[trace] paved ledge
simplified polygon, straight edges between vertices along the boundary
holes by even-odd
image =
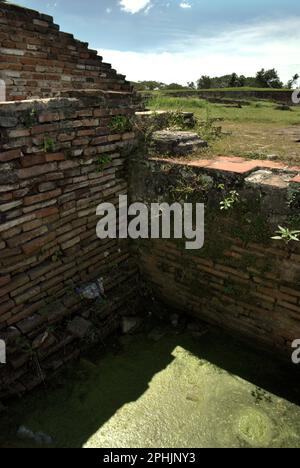
[[[180,160],[173,158],[149,158],[153,161],[159,161],[170,164],[176,164],[212,170],[228,173],[237,174],[247,176],[256,171],[263,169],[267,169],[286,172],[293,175],[290,182],[295,183],[300,183],[300,166],[288,166],[283,163],[264,160],[250,160],[239,157],[229,156],[218,156],[213,159],[202,159],[190,161],[186,160],[187,161]]]

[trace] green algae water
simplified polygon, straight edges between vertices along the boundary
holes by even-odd
[[[1,415],[0,428],[0,447],[41,447],[38,443],[17,435],[19,426],[23,426],[34,433],[45,433],[52,439],[52,443],[44,447],[163,448],[226,447],[300,447],[300,399],[299,376],[282,368],[280,364],[220,334],[208,332],[202,337],[187,332],[179,333],[165,329],[161,334],[128,335],[107,344],[106,350],[95,350],[45,388],[41,388],[17,401],[11,402]]]

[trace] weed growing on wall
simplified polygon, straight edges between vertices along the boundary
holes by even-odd
[[[112,162],[112,160],[111,156],[107,155],[103,155],[98,158],[96,163],[97,167],[97,172],[102,172],[105,166],[106,165]]]
[[[130,119],[126,116],[120,115],[118,115],[113,117],[108,125],[109,129],[113,132],[118,133],[123,133],[130,132],[132,129],[132,123]]]
[[[277,236],[272,237],[273,240],[279,240],[284,242],[288,244],[292,241],[300,242],[299,241],[300,231],[296,230],[290,230],[289,228],[281,227],[283,226],[278,226],[279,231],[276,231]]]
[[[205,196],[207,192],[211,189],[213,185],[213,181],[211,177],[201,174],[196,174],[191,170],[187,170],[177,179],[175,184],[171,186],[169,192],[172,200],[176,201],[180,200],[187,201],[205,201],[207,197]]]
[[[224,199],[224,200],[220,202],[220,209],[223,210],[227,211],[232,209],[236,203],[238,203],[240,199],[240,196],[237,191],[233,190],[231,192],[230,190],[229,196]]]
[[[26,128],[30,128],[34,126],[37,122],[37,114],[36,110],[32,108],[32,109],[29,110],[25,112],[23,119],[23,124],[24,124]]]
[[[55,151],[55,143],[53,139],[51,138],[46,138],[44,141],[44,152],[47,153],[51,153]]]

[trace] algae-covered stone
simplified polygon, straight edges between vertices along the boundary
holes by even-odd
[[[268,446],[272,439],[273,433],[273,424],[270,418],[264,413],[253,408],[249,407],[242,412],[237,422],[237,427],[238,435],[246,442],[251,446],[258,447],[263,447]]]

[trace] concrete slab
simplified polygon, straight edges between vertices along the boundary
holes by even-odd
[[[124,447],[135,448],[188,448],[199,447],[203,448],[250,447],[300,447],[300,409],[284,400],[266,392],[257,390],[252,384],[231,374],[204,360],[199,359],[181,347],[177,347],[173,352],[174,361],[154,377],[149,385],[149,389],[136,401],[124,406],[84,444],[86,448],[102,447],[107,448],[120,448]]]
[[[51,440],[51,447],[158,448],[245,447],[300,447],[300,399],[299,372],[294,373],[296,365],[287,370],[271,356],[253,351],[247,346],[223,334],[208,330],[206,326],[196,332],[170,329],[170,325],[159,325],[163,332],[157,340],[146,325],[147,331],[138,335],[127,335],[106,344],[107,352],[97,348],[69,370],[60,375],[55,383],[50,384],[14,402],[0,416],[0,447],[16,448],[45,446],[45,440]],[[46,438],[34,438],[26,438],[26,434],[46,434]],[[24,437],[20,437],[20,426],[22,430]]]

